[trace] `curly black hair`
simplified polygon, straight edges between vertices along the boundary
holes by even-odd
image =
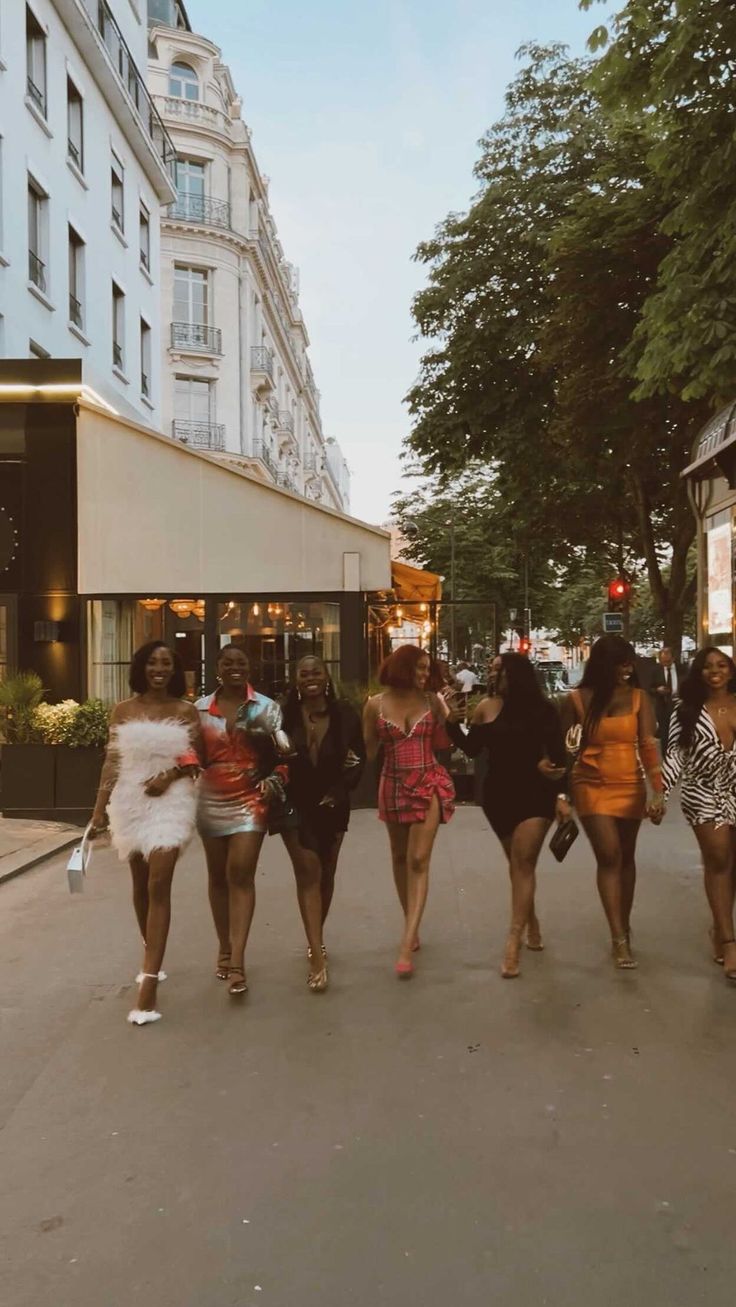
[[[675,706],[675,711],[678,715],[681,728],[680,743],[685,748],[689,748],[692,743],[695,727],[708,694],[708,688],[703,679],[703,673],[708,657],[713,654],[721,655],[730,665],[731,673],[728,685],[729,693],[736,694],[736,666],[732,658],[722,650],[714,646],[707,646],[697,652],[678,691],[680,703]],[[668,743],[663,740],[663,748]]]
[[[147,691],[146,666],[153,653],[158,649],[166,649],[171,655],[173,662],[173,673],[167,689],[170,696],[176,698],[184,698],[186,691],[186,684],[183,661],[177,651],[170,648],[163,640],[152,640],[143,645],[134,653],[130,664],[128,680],[130,688],[133,693],[142,694]]]

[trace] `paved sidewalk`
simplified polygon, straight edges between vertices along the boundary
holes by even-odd
[[[438,838],[417,975],[401,983],[392,974],[399,924],[383,832],[372,812],[357,812],[345,844],[329,932],[331,987],[325,995],[310,995],[291,872],[279,840],[265,843],[249,963],[250,994],[232,1001],[212,975],[215,954],[201,851],[194,843],[176,872],[172,931],[159,1025],[134,1029],[125,1023],[139,959],[126,870],[108,849],[95,851],[85,894],[69,896],[62,856],[0,888],[0,1259],[3,1307],[421,1307],[727,1307],[736,1275],[733,1204],[736,1187],[736,995],[709,957],[698,856],[690,831],[673,811],[660,830],[643,829],[635,931],[640,970],[618,974],[611,965],[589,851],[582,837],[560,868],[546,854],[540,869],[539,910],[548,947],[541,954],[524,953],[522,979],[506,982],[497,975],[508,909],[507,873],[480,811],[464,808]]]
[[[80,828],[63,823],[23,820],[0,817],[0,884],[18,875],[52,855],[74,844],[80,837]]]

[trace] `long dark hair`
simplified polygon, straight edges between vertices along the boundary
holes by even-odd
[[[592,690],[591,697],[584,721],[584,738],[589,739],[593,735],[612,697],[617,684],[617,669],[624,665],[631,664],[633,669],[629,684],[635,687],[639,684],[635,668],[635,652],[633,646],[620,635],[603,635],[593,644],[580,685],[584,688]]]
[[[287,733],[301,720],[300,698],[298,688],[295,682],[290,686],[283,703],[283,722],[284,728]],[[334,715],[333,708],[337,701],[336,691],[328,668],[323,659],[316,655],[306,655],[296,663],[295,674],[306,660],[315,661],[324,670],[327,680],[325,695],[328,710],[332,719]]]
[[[171,655],[173,663],[173,673],[166,692],[173,698],[183,698],[186,693],[186,682],[183,662],[178,652],[160,640],[152,640],[139,648],[133,655],[129,669],[129,686],[134,693],[143,694],[149,688],[145,672],[146,666],[153,653],[159,648],[166,649]]]
[[[506,681],[506,691],[504,695],[504,713],[513,720],[525,724],[537,720],[543,713],[548,703],[540,684],[533,666],[526,655],[507,651],[499,656]]]
[[[680,702],[676,707],[681,727],[681,744],[688,749],[692,743],[695,727],[708,694],[708,689],[703,678],[703,672],[708,656],[715,653],[723,657],[730,664],[731,674],[728,684],[728,691],[736,694],[736,665],[731,657],[715,646],[707,646],[697,652],[678,690]]]

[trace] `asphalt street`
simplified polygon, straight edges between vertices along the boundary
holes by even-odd
[[[480,810],[465,807],[438,836],[417,975],[400,983],[391,971],[400,929],[383,831],[373,812],[357,812],[345,844],[328,935],[332,985],[326,995],[311,995],[291,871],[279,840],[268,841],[260,865],[247,998],[236,1003],[213,976],[215,954],[200,847],[194,843],[177,869],[162,1022],[142,1029],[126,1025],[139,958],[126,869],[109,849],[96,852],[84,896],[68,895],[63,854],[0,887],[0,1176],[1,1301],[5,1307],[442,1307],[686,1304],[730,1305],[736,1269],[733,1204],[736,1193],[736,993],[710,959],[696,847],[678,813],[642,835],[634,940],[641,969],[621,974],[612,968],[587,845],[582,837],[561,868],[546,853],[540,868],[539,909],[547,946],[543,954],[524,953],[522,978],[503,982],[498,973],[507,915],[507,873]]]

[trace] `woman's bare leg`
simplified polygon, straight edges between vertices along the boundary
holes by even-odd
[[[536,866],[545,836],[551,824],[549,819],[534,817],[521,822],[514,830],[509,843],[509,861],[511,880],[511,920],[502,970],[502,975],[509,978],[519,975],[519,949],[524,930],[534,916],[535,880]]]
[[[410,824],[408,830],[406,861],[407,873],[407,904],[405,918],[405,927],[399,951],[399,963],[411,963],[411,957],[427,899],[429,868],[432,850],[441,816],[439,801],[436,793],[432,799],[423,822]]]
[[[617,819],[617,823],[622,857],[621,874],[621,911],[623,928],[628,940],[630,934],[630,919],[633,906],[636,882],[636,845],[641,822],[637,820],[629,820]]]
[[[255,907],[255,875],[259,856],[264,837],[264,832],[247,832],[231,835],[227,841],[226,873],[229,893],[230,945],[231,960],[230,970],[244,974],[244,955]]]
[[[139,987],[137,1007],[143,1010],[152,1010],[155,1006],[158,974],[162,967],[171,918],[171,886],[179,849],[169,850],[153,850],[148,859],[148,893],[149,907],[145,927],[144,978]]]
[[[390,843],[393,875],[395,885],[403,913],[406,915],[407,907],[407,850],[409,834],[409,826],[405,824],[387,822],[386,827]]]
[[[326,921],[331,905],[334,893],[335,878],[339,856],[344,836],[344,832],[337,832],[335,836],[329,850],[321,860],[321,886],[322,924]]]
[[[132,892],[134,909],[141,936],[145,944],[149,905],[148,884],[149,870],[147,860],[139,853],[135,853],[128,859],[132,877]]]
[[[317,853],[301,846],[297,830],[282,832],[282,839],[291,860],[295,876],[298,904],[304,927],[312,962],[312,972],[316,974],[323,969],[322,948],[322,914],[321,883],[322,867]]]
[[[217,978],[226,979],[230,960],[229,890],[227,876],[228,837],[207,837],[202,840],[205,852],[208,874],[208,897],[219,944],[216,971]]]
[[[705,891],[712,914],[714,926],[714,942],[724,959],[725,971],[736,971],[736,945],[724,943],[734,938],[733,857],[733,830],[727,826],[717,827],[712,823],[703,823],[693,827],[703,860]]]
[[[623,857],[617,819],[602,815],[591,815],[580,818],[591,844],[597,863],[597,881],[599,894],[609,926],[617,963],[627,968],[635,965],[630,954],[623,917],[622,870]]]

